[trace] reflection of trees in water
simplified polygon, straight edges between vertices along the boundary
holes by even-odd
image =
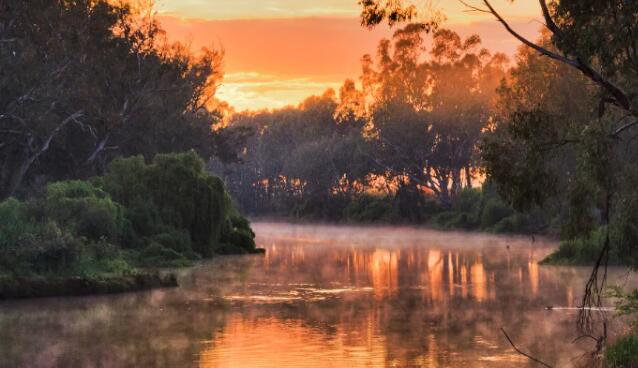
[[[220,359],[233,359],[234,366],[255,366],[254,359],[277,361],[290,352],[297,360],[296,367],[311,366],[328,357],[351,367],[398,365],[505,367],[529,364],[514,354],[498,329],[503,326],[521,347],[549,361],[572,349],[571,340],[575,336],[574,311],[544,311],[546,305],[569,305],[585,279],[587,270],[569,267],[537,267],[537,261],[547,251],[520,244],[507,249],[504,241],[477,248],[452,245],[428,246],[426,241],[397,239],[397,246],[370,246],[378,243],[371,239],[369,245],[352,242],[347,236],[338,241],[281,240],[275,237],[261,241],[269,250],[265,257],[236,257],[219,260],[180,272],[181,288],[115,296],[28,301],[0,304],[0,341],[12,341],[0,346],[0,358],[17,366],[215,366]],[[261,296],[265,300],[221,303],[215,296]],[[286,301],[266,298],[273,296],[291,297]],[[466,236],[463,241],[474,245],[473,236]]]
[[[36,305],[32,305],[19,312],[3,313],[0,340],[5,341],[0,348],[0,355],[8,362],[15,362],[10,366],[41,367],[115,367],[184,366],[184,362],[194,361],[200,347],[200,340],[208,339],[218,326],[223,326],[224,313],[205,303],[193,301],[187,304],[183,302],[174,303],[156,295],[139,295],[120,298],[103,303],[99,300],[91,301],[78,300],[74,303],[63,302],[57,305],[55,301],[47,301],[47,309],[39,311]]]
[[[222,266],[205,265],[194,272],[184,272],[181,278],[182,288],[90,298],[70,298],[20,301],[0,304],[0,361],[15,367],[181,367],[198,364],[198,357],[204,341],[211,340],[224,326],[228,308],[206,297],[227,287],[233,287],[245,277],[247,266],[245,261]]]
[[[557,313],[543,310],[546,305],[562,305],[573,298],[573,285],[582,283],[586,274],[573,268],[555,269],[541,269],[537,263],[539,256],[528,247],[508,250],[504,247],[468,250],[438,248],[430,249],[418,245],[387,249],[370,247],[308,245],[289,240],[275,244],[279,251],[270,253],[263,262],[263,282],[274,284],[314,285],[318,288],[337,288],[345,286],[372,287],[373,293],[353,292],[311,303],[291,302],[284,306],[279,304],[259,305],[244,304],[241,315],[232,315],[233,323],[271,341],[288,338],[277,334],[295,330],[300,335],[309,337],[320,330],[326,340],[339,342],[337,349],[366,347],[369,357],[377,356],[382,342],[383,364],[447,366],[471,361],[474,366],[511,366],[514,360],[524,366],[528,363],[514,355],[498,329],[503,325],[530,351],[549,357],[556,357],[573,348],[570,341],[576,336],[571,312]],[[227,340],[222,337],[218,344],[223,347]],[[220,359],[212,351],[209,359]]]

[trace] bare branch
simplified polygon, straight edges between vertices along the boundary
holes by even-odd
[[[541,54],[555,60],[568,65],[577,69],[588,78],[593,81],[609,93],[615,99],[613,104],[629,112],[634,116],[638,116],[638,109],[634,109],[631,105],[630,100],[625,92],[604,77],[590,66],[584,63],[580,58],[572,59],[549,50],[527,39],[513,29],[510,25],[495,9],[488,0],[483,0],[483,2],[488,8],[490,12],[504,27],[508,32],[525,45],[537,51]],[[546,4],[544,0],[540,0],[543,8],[543,12],[547,11],[546,18],[550,19],[547,25],[553,33],[552,27],[555,27],[558,32],[561,32],[551,18]]]
[[[629,122],[618,128],[614,131],[613,136],[617,136],[625,130],[626,130],[636,125],[638,125],[638,120],[634,120],[636,121]]]
[[[517,347],[516,346],[508,335],[504,328],[501,328],[501,330],[509,342],[512,347],[513,347],[515,351],[533,361],[547,368],[553,368],[553,367],[542,361],[528,354],[523,352]]]
[[[107,133],[105,137],[99,142],[95,149],[86,161],[86,165],[92,162],[97,158],[98,154],[105,150],[106,145],[110,137],[110,133]]]
[[[83,115],[83,111],[80,110],[69,116],[60,123],[49,135],[43,144],[37,152],[29,159],[28,164],[32,164],[41,154],[48,150],[51,142],[57,133],[62,129],[69,123],[77,119]]]
[[[492,12],[486,9],[479,8],[468,3],[462,0],[458,0],[459,2],[472,11],[480,12],[490,14]]]

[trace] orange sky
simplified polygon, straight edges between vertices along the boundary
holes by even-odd
[[[390,36],[392,31],[383,26],[371,31],[362,28],[359,23],[357,0],[157,0],[159,18],[171,39],[190,43],[193,51],[205,46],[223,47],[226,51],[225,64],[225,78],[217,96],[227,101],[238,110],[249,109],[271,108],[297,103],[307,96],[323,92],[327,87],[338,88],[345,78],[357,78],[360,72],[360,57],[367,53],[374,53],[378,42],[381,38]],[[455,0],[441,0],[433,4],[435,8],[444,12],[448,20],[443,25],[465,35],[478,32],[487,48],[512,55],[519,44],[495,22],[485,15],[466,12],[461,4]],[[510,5],[509,0],[494,0],[495,4],[521,33],[534,38],[540,26],[536,2],[519,0]]]

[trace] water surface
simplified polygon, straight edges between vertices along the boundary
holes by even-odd
[[[349,367],[532,367],[529,361],[515,353],[500,331],[502,326],[520,347],[558,367],[576,366],[581,355],[591,349],[591,342],[586,339],[571,343],[578,336],[575,323],[578,305],[589,268],[538,266],[538,262],[557,246],[554,242],[523,237],[509,237],[386,227],[342,227],[255,223],[259,246],[267,248],[266,256],[224,257],[179,272],[180,288],[110,296],[42,299],[0,303],[0,367]],[[611,281],[616,284],[632,282],[622,270],[611,270]]]

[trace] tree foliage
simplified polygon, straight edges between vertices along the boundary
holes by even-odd
[[[196,56],[179,44],[171,44],[166,41],[162,30],[151,15],[151,9],[133,7],[129,3],[100,0],[38,0],[34,2],[7,0],[0,4],[0,112],[0,198],[27,193],[31,187],[51,179],[83,178],[103,172],[110,160],[119,155],[141,154],[149,159],[159,153],[196,149],[205,158],[217,155],[228,160],[235,158],[229,142],[241,136],[241,132],[221,132],[212,128],[221,120],[214,97],[215,89],[222,75],[221,66],[223,52],[204,49]]]

